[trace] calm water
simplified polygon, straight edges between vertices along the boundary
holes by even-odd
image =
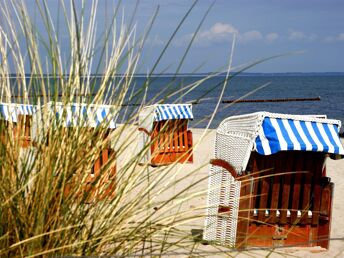
[[[247,94],[251,94],[244,99],[269,99],[292,98],[308,98],[321,97],[320,101],[256,103],[240,103],[229,106],[221,103],[213,121],[209,127],[216,128],[223,119],[230,116],[260,111],[264,111],[295,114],[326,114],[328,118],[339,119],[344,123],[344,75],[337,76],[333,75],[298,75],[294,76],[290,75],[283,75],[267,76],[263,75],[251,76],[237,76],[228,82],[223,98],[225,100],[232,100],[240,98]],[[182,76],[175,79],[167,76],[159,76],[150,78],[149,86],[147,92],[146,103],[152,104],[162,100],[166,103],[183,103],[197,100],[199,104],[192,105],[195,119],[191,122],[191,126],[196,127],[205,127],[209,120],[209,117],[213,112],[221,91],[223,84],[224,77],[217,77],[209,79],[200,84],[194,89],[190,91],[185,87],[205,78],[201,76]],[[145,77],[135,77],[133,81],[132,87],[129,91],[131,96],[136,96],[126,100],[130,105],[123,108],[123,114],[127,114],[131,112],[136,112],[137,107],[143,100],[144,91],[140,90],[146,81]],[[268,86],[255,92],[252,91],[267,83],[271,83]],[[94,78],[96,91],[99,84],[99,78]],[[128,115],[122,115],[119,122],[126,120]],[[14,78],[13,83],[15,89],[16,85]]]
[[[260,111],[264,111],[294,114],[325,114],[330,118],[341,120],[344,124],[344,76],[242,76],[233,78],[227,85],[223,99],[228,100],[237,99],[249,94],[245,99],[269,99],[292,98],[308,98],[321,97],[320,101],[256,103],[240,103],[229,106],[226,104],[221,104],[213,122],[210,127],[215,129],[224,118],[234,115],[243,114]],[[186,89],[179,93],[165,100],[165,103],[180,102],[186,102],[196,100],[200,100],[199,104],[193,106],[195,120],[191,122],[191,126],[200,127],[204,127],[209,120],[207,118],[213,112],[223,84],[224,77],[217,77],[208,80],[199,85],[196,89],[188,93]],[[147,94],[148,100],[160,93],[164,97],[168,93],[172,94],[184,87],[203,78],[201,77],[186,77],[178,77],[175,82],[172,77],[157,77],[152,79]],[[136,88],[143,84],[144,78],[135,78]],[[271,83],[268,86],[255,92],[252,91],[267,83]],[[157,99],[164,99],[160,97]]]

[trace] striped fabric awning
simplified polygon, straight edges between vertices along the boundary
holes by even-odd
[[[192,106],[191,104],[159,104],[161,105],[156,105],[154,116],[154,120],[157,121],[169,120],[184,119],[193,119]]]
[[[259,130],[258,135],[255,141],[256,148],[255,148],[258,153],[264,155],[269,155],[280,151],[295,150],[321,152],[344,155],[344,150],[339,138],[340,121],[328,123],[326,119],[302,120],[298,120],[283,118],[279,118],[265,117]]]
[[[116,113],[111,106],[105,105],[89,105],[85,104],[73,103],[65,107],[60,103],[56,103],[55,106],[50,104],[50,109],[52,112],[56,112],[56,116],[59,121],[61,121],[64,127],[96,127],[103,123],[110,129],[116,129]]]
[[[18,122],[18,115],[32,115],[37,111],[37,107],[34,105],[23,104],[9,103],[0,103],[0,114],[1,118],[5,120],[14,122]]]

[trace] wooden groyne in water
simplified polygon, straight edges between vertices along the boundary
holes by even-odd
[[[320,95],[319,97],[307,98],[290,98],[270,99],[252,99],[222,100],[221,102],[222,104],[226,104],[233,103],[233,104],[240,103],[256,103],[277,102],[290,102],[311,101],[319,101],[321,100]],[[74,94],[71,96],[76,97],[93,97],[97,95],[95,93],[91,94]],[[123,106],[139,106],[143,104],[141,103],[124,103],[120,105]],[[28,95],[27,98],[33,98],[44,97],[44,95],[40,94],[36,95]],[[195,101],[187,102],[195,105],[200,104],[204,104],[199,100],[193,100]],[[23,96],[19,95],[12,95],[11,98],[24,98]],[[63,96],[63,95],[59,93],[60,94],[52,95],[50,96],[61,97]]]

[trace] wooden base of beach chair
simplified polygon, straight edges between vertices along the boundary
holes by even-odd
[[[111,167],[106,169],[106,171],[100,174],[102,167],[107,165],[108,159],[110,155],[114,155],[113,150],[109,149],[105,149],[100,153],[100,157],[95,161],[91,175],[89,175],[86,181],[85,191],[88,191],[90,196],[90,201],[94,201],[107,199],[111,199],[115,197],[116,175],[116,166]]]
[[[193,146],[192,133],[190,130],[187,130],[187,120],[183,119],[181,120],[170,120],[166,121],[154,122],[153,129],[151,136],[151,164],[154,166],[158,166],[170,164],[176,162],[183,163],[188,162],[192,163],[193,161],[192,144]]]
[[[322,153],[294,151],[286,151],[267,156],[263,156],[252,152],[247,171],[241,176],[235,178],[241,181],[241,185],[236,240],[236,248],[257,247],[275,247],[302,246],[306,247],[319,246],[329,249],[329,245],[333,192],[334,185],[326,175],[324,167],[326,155]],[[230,164],[223,165],[224,161],[214,160],[211,164],[220,166],[232,173],[233,169],[229,171]],[[219,214],[230,211],[230,207],[219,207]]]
[[[71,192],[73,187],[80,189],[82,190],[75,195],[79,198],[84,198],[86,195],[86,203],[89,203],[100,200],[109,200],[115,198],[116,178],[116,165],[105,169],[105,171],[101,171],[107,164],[110,155],[115,155],[112,149],[105,149],[101,151],[98,159],[94,163],[91,174],[87,176],[87,177],[83,186],[79,187],[80,182],[77,182],[77,179],[73,179],[72,182],[65,187],[64,195],[67,197],[69,196]]]
[[[80,192],[76,193],[77,198],[84,198],[86,195],[86,203],[90,203],[95,201],[108,199],[112,199],[115,197],[116,179],[116,163],[110,167],[108,163],[110,156],[113,160],[115,157],[115,153],[113,149],[109,148],[104,148],[99,154],[98,158],[94,162],[90,173],[81,187],[76,184],[80,184],[80,181],[76,175],[72,182],[65,189],[64,194],[66,197],[70,194],[71,190],[74,185],[77,189],[81,189]],[[108,138],[110,131],[107,131],[103,136],[104,139]],[[69,133],[72,128],[68,128],[65,133]],[[96,135],[93,139],[99,139]],[[88,150],[83,150],[86,152]],[[79,155],[83,155],[82,153]]]

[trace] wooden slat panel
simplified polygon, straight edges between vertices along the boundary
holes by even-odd
[[[182,126],[182,130],[184,138],[183,147],[184,147],[184,151],[188,151],[188,142],[187,127],[187,122],[188,121],[184,120]]]
[[[192,154],[189,158],[186,154],[192,146],[192,133],[187,131],[187,120],[172,120],[166,121],[154,122],[155,127],[153,132],[151,135],[151,141],[157,140],[155,141],[158,142],[151,147],[151,154],[155,151],[156,155],[152,155],[151,162],[154,165],[162,165],[166,164],[171,163],[177,160],[181,163],[187,161],[192,162],[193,159]]]
[[[18,121],[17,125],[13,128],[14,130],[14,135],[22,148],[28,148],[31,142],[31,124],[32,116],[30,115],[18,115]]]
[[[314,153],[315,158],[314,163],[315,161],[316,165],[314,173],[314,187],[313,194],[314,198],[313,203],[313,210],[312,223],[313,225],[317,225],[319,221],[320,206],[321,198],[321,193],[322,189],[321,182],[322,169],[325,155],[322,153]]]
[[[170,148],[168,152],[169,154],[169,158],[171,161],[172,162],[177,159],[176,158],[175,145],[174,134],[176,130],[176,120],[171,120],[170,123],[168,131],[169,140],[170,144]]]
[[[277,248],[294,246],[301,247],[309,247],[314,245],[310,240],[310,236],[314,234],[315,230],[314,228],[310,227],[310,225],[303,226],[285,225],[278,230],[277,230],[275,226],[265,225],[256,225],[254,224],[249,227],[248,235],[250,235],[248,242],[248,246],[252,247]],[[275,257],[274,255],[271,256]]]
[[[161,148],[160,150],[162,135],[161,128],[163,124],[163,121],[158,121],[160,122],[153,122],[153,131],[151,135],[151,162],[153,165],[158,164],[160,163],[161,155],[160,156],[161,150]]]
[[[164,142],[165,150],[164,148],[164,153],[166,154],[170,153],[170,136],[171,138],[170,131],[170,127],[171,127],[169,122],[170,122],[172,121],[167,121],[165,125],[164,132],[164,138],[165,136]]]
[[[253,179],[253,185],[251,201],[250,210],[251,211],[250,213],[251,217],[253,217],[253,213],[255,208],[256,208],[256,200],[258,192],[258,188],[259,182],[256,173],[260,171],[258,169],[257,160],[258,154],[255,152],[251,154],[251,162],[250,160],[251,166],[251,172]]]
[[[179,140],[178,151],[179,152],[183,152],[184,138],[183,134],[181,133],[182,129],[183,128],[180,128],[178,131]],[[181,124],[179,126],[181,127]]]
[[[187,152],[188,150],[188,146],[189,148],[188,143],[188,137],[187,130],[183,130],[181,133],[183,134],[183,143],[184,141],[183,146],[183,152]]]
[[[301,193],[302,182],[303,174],[298,172],[303,171],[303,163],[304,155],[305,154],[303,152],[295,153],[297,155],[294,155],[295,159],[294,163],[293,172],[297,172],[294,175],[294,180],[292,188],[292,194],[291,199],[292,197],[291,210],[291,217],[290,215],[291,224],[297,224],[298,222],[297,213],[299,209],[300,205]]]
[[[331,226],[332,205],[333,195],[334,184],[328,180],[327,181],[324,185],[323,185],[321,202],[320,215],[320,219],[318,228],[318,240],[317,244],[322,247],[328,249],[329,247],[330,230]]]
[[[290,151],[288,152],[281,152],[270,156],[274,159],[273,163],[267,159],[269,158],[252,153],[248,167],[252,175],[256,172],[274,166],[274,172],[268,171],[265,174],[278,173],[294,173],[277,176],[271,179],[270,192],[266,198],[268,180],[261,178],[254,185],[252,191],[253,196],[257,190],[258,197],[252,196],[251,200],[250,209],[259,208],[258,220],[269,223],[269,225],[257,223],[252,221],[249,227],[259,229],[263,227],[271,228],[272,232],[271,237],[273,238],[276,229],[274,225],[292,229],[299,228],[298,235],[288,234],[286,239],[282,241],[271,239],[269,240],[273,245],[296,244],[304,242],[306,246],[320,245],[328,249],[328,239],[330,232],[331,204],[332,202],[331,191],[326,188],[321,180],[324,173],[322,168],[325,155],[322,153]],[[270,235],[266,235],[267,239],[262,239],[255,231],[251,231],[248,242],[244,237],[245,229],[243,221],[240,221],[240,233],[237,240],[241,240],[241,246],[251,243],[259,240],[264,247]],[[270,215],[268,220],[266,220],[265,213],[265,209],[270,209]],[[312,219],[308,218],[308,210],[312,206]],[[243,207],[240,205],[241,213],[240,219],[244,219]],[[277,208],[280,212],[280,217],[275,216]],[[290,218],[287,217],[287,209],[291,212]],[[301,210],[301,219],[298,215],[297,210]],[[255,175],[256,179],[263,175]],[[304,173],[309,170],[311,173]]]
[[[189,153],[188,162],[193,162],[193,136],[191,131],[189,130],[187,130],[187,134],[188,142],[187,140]]]
[[[302,205],[302,211],[300,224],[307,224],[308,222],[308,211],[310,210],[311,206],[311,201],[310,197],[311,197],[312,182],[313,172],[313,168],[312,164],[314,164],[312,157],[313,153],[309,152],[308,152],[304,154],[305,158],[305,165],[303,166],[304,170],[306,173],[304,176],[303,193],[302,198],[303,196]]]
[[[290,172],[292,171],[293,161],[294,163],[293,157],[291,153],[285,152],[281,152],[281,157],[284,162],[285,169],[286,175],[284,175],[283,190],[283,191],[280,214],[280,223],[282,224],[286,224],[288,220],[287,215],[287,213],[289,202],[291,183],[291,176]]]
[[[107,148],[103,150],[101,154],[102,158],[101,166],[102,164],[102,166],[106,164],[108,161],[108,150]]]
[[[268,208],[268,203],[269,193],[271,182],[271,177],[268,176],[273,172],[271,171],[272,167],[272,160],[271,156],[267,156],[265,157],[264,158],[264,162],[263,169],[268,170],[262,173],[261,172],[261,176],[267,176],[260,179],[260,187],[261,185],[259,196],[260,194],[260,199],[258,209],[258,220],[262,222],[266,222],[265,212]]]
[[[95,161],[94,166],[94,174],[95,178],[99,176],[100,172],[101,162],[100,157]]]
[[[175,152],[174,149],[174,133],[176,125],[175,121],[172,120],[170,124],[172,125],[170,126],[168,134],[169,134],[170,148],[169,152]]]
[[[249,208],[250,208],[249,204],[250,202],[249,198],[250,194],[250,184],[246,181],[247,177],[243,176],[245,177],[237,178],[239,180],[243,180],[241,187],[240,193],[239,208],[238,216],[237,233],[237,248],[241,249],[245,247],[247,242],[248,236],[249,223],[250,215]]]
[[[156,153],[155,156],[159,151],[160,137],[159,132],[161,123],[159,122],[155,122],[154,131],[152,136],[152,140],[154,140],[154,153]]]
[[[166,153],[166,154],[171,152],[171,148],[170,144],[171,144],[170,140],[171,138],[170,131],[171,127],[171,123],[170,122],[172,121],[168,121],[167,120],[166,125],[164,129],[165,140],[164,145],[165,145],[165,149],[164,153]]]
[[[278,209],[279,200],[280,196],[281,180],[281,176],[275,174],[278,174],[282,172],[282,159],[278,155],[275,159],[274,168],[274,172],[275,176],[272,179],[273,182],[271,199],[270,214],[269,224],[270,223],[277,223],[280,219],[276,216],[276,212]]]
[[[158,121],[158,125],[157,138],[158,138],[157,143],[157,149],[158,153],[163,152],[164,139],[163,125],[163,121],[159,122]]]
[[[24,135],[27,139],[28,138],[31,136],[31,130],[30,132],[32,117],[31,115],[27,115],[25,116],[24,117]]]
[[[168,135],[169,133],[170,150],[169,151],[170,153],[174,153],[175,151],[174,144],[175,146],[174,142],[175,143],[174,139],[175,127],[176,126],[174,121],[171,121],[169,130]]]
[[[104,187],[103,192],[101,198],[105,198],[112,194],[113,189],[112,188],[113,181],[111,173],[112,173],[111,168],[110,168],[105,171],[104,172],[102,176],[100,187]],[[102,166],[106,166],[106,165],[108,161],[109,153],[109,148],[108,150],[107,148],[102,151]]]
[[[320,216],[323,216],[325,220],[326,219],[328,219],[324,217],[328,217],[331,211],[331,203],[333,187],[334,186],[333,183],[330,182],[330,178],[324,177],[322,179],[322,190],[321,199],[320,212]]]
[[[150,148],[151,148],[152,159],[154,159],[154,155],[155,153],[158,149],[158,143],[159,139],[157,138],[158,136],[158,124],[155,122],[154,121],[153,127],[153,131],[151,137],[151,144]]]
[[[178,127],[177,122],[175,125],[173,134],[174,138],[174,152],[178,152],[179,151],[178,148],[179,144],[178,143],[178,132],[177,128],[178,130],[177,125]]]
[[[159,153],[165,153],[166,149],[166,125],[165,121],[161,123],[161,127],[158,134],[159,136],[160,141],[159,142]]]

